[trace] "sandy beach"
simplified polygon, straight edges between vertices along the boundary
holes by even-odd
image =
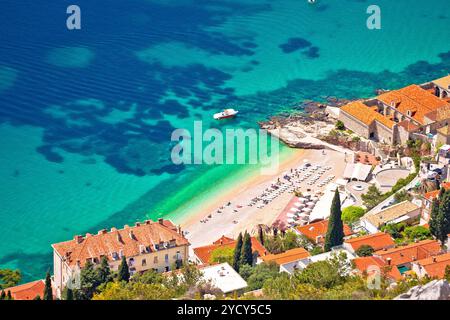
[[[181,225],[186,234],[187,239],[191,242],[191,247],[193,248],[211,243],[223,235],[235,238],[238,233],[245,230],[252,232],[257,224],[262,224],[271,225],[295,195],[291,192],[287,192],[283,193],[272,201],[267,205],[261,208],[254,206],[248,206],[252,199],[262,194],[273,182],[282,177],[284,173],[292,168],[296,168],[304,164],[304,160],[307,160],[313,164],[328,165],[332,167],[329,173],[336,175],[336,179],[342,175],[345,165],[345,155],[337,151],[330,150],[326,150],[326,156],[324,156],[321,150],[297,150],[290,157],[281,163],[277,173],[270,176],[265,176],[257,175],[247,180],[226,192],[222,195],[213,199],[202,207],[197,214],[188,215]],[[316,191],[319,187],[311,187]],[[231,205],[227,205],[230,201]]]

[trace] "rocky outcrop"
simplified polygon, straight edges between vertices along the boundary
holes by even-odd
[[[283,129],[269,130],[268,131],[271,135],[275,136],[287,145],[292,148],[307,149],[311,149],[320,150],[325,149],[325,146],[322,144],[312,142],[305,134],[298,131],[292,130],[285,128],[281,128]]]
[[[411,289],[406,293],[402,294],[395,298],[395,300],[450,300],[450,285],[447,281],[443,280],[436,280],[422,286],[417,286]]]

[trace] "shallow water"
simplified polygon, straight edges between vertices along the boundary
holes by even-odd
[[[193,120],[203,120],[205,125],[222,129],[235,127],[250,128],[268,115],[290,109],[306,99],[323,100],[329,96],[346,98],[369,97],[379,88],[395,88],[415,82],[419,83],[446,75],[450,70],[450,14],[443,12],[447,0],[413,1],[377,1],[382,10],[382,30],[370,31],[366,27],[368,0],[320,0],[314,6],[300,0],[290,1],[198,1],[180,0],[78,1],[82,14],[82,31],[68,31],[65,26],[66,11],[69,1],[46,2],[45,7],[35,1],[3,0],[0,5],[0,138],[2,149],[0,156],[0,267],[16,267],[22,269],[26,280],[41,277],[51,265],[51,243],[69,239],[75,235],[149,218],[165,216],[179,219],[194,205],[230,186],[243,174],[250,175],[258,168],[250,166],[174,166],[170,160],[170,133],[177,127],[191,127]],[[236,120],[218,124],[211,121],[211,114],[226,107],[236,107],[242,112]]]

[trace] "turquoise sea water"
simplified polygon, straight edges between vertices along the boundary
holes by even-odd
[[[139,219],[166,216],[180,220],[188,208],[233,185],[237,179],[256,170],[255,166],[174,166],[170,161],[170,133],[177,127],[191,127],[193,120],[203,120],[206,126],[222,129],[230,127],[250,128],[270,114],[288,110],[307,99],[322,100],[329,96],[351,98],[371,96],[377,88],[396,88],[414,82],[419,83],[446,75],[450,70],[450,14],[444,10],[448,0],[413,1],[407,0],[378,0],[382,15],[382,30],[370,31],[366,27],[368,0],[319,0],[312,6],[305,0],[245,0],[201,1],[179,0],[77,1],[82,13],[82,31],[68,31],[65,26],[67,1],[3,0],[0,4],[0,178],[0,267],[19,267],[27,280],[41,277],[52,264],[50,243],[69,239],[76,235],[133,222]],[[225,107],[236,107],[242,112],[238,119],[220,124],[211,122],[211,114]]]

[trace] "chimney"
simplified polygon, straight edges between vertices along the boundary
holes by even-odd
[[[136,222],[135,226],[137,227],[141,226],[141,223],[140,222]]]
[[[388,265],[391,265],[392,261],[392,259],[391,258],[387,258],[386,260]]]
[[[177,230],[178,234],[183,235],[182,228],[181,230],[181,225],[178,225]]]
[[[129,234],[130,239],[134,240],[135,238],[134,234],[132,230],[131,231],[130,229]]]
[[[129,227],[129,225],[124,225],[124,229],[128,229]]]
[[[74,238],[74,239],[78,245],[80,243],[83,241],[83,237],[81,235],[76,235]]]
[[[105,229],[100,230],[98,231],[98,235],[105,234],[107,233],[107,230]]]
[[[163,220],[164,222],[163,218],[158,218],[158,223],[162,225],[163,225]]]
[[[145,220],[145,224],[148,225],[152,223],[152,220]]]
[[[110,231],[113,232],[118,230],[114,227],[112,227]]]

